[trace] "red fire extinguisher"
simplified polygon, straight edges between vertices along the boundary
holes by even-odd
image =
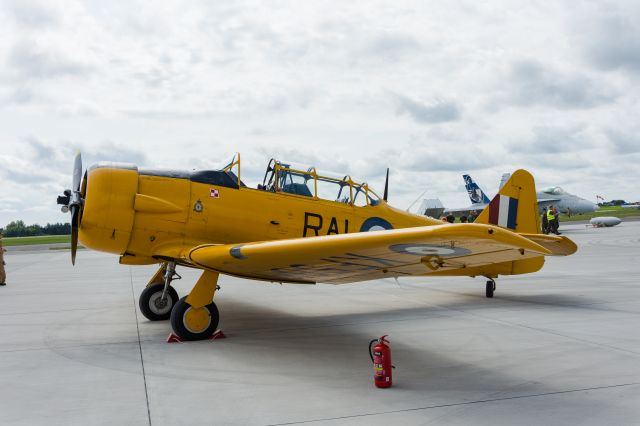
[[[391,353],[389,342],[385,339],[388,335],[384,335],[378,339],[373,339],[369,344],[369,352],[374,368],[374,383],[377,388],[387,388],[392,386],[392,372]]]

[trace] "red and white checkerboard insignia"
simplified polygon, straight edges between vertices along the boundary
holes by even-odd
[[[210,191],[210,197],[213,198],[219,198],[219,190],[217,189],[211,188]]]

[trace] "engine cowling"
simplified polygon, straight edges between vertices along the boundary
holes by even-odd
[[[112,163],[99,163],[89,168],[83,184],[86,188],[79,230],[79,241],[85,246],[92,249],[117,254],[121,254],[125,252],[130,240],[134,222],[135,211],[134,206],[138,185],[138,167],[132,164]]]

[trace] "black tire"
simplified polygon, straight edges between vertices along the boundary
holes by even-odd
[[[192,308],[186,301],[186,296],[178,301],[171,312],[171,323],[174,333],[184,341],[188,341],[203,340],[211,337],[216,330],[219,322],[219,312],[217,306],[213,302],[200,309],[205,309],[202,313],[208,315],[208,321],[201,324],[201,328],[196,330],[190,329],[187,323],[187,315]]]
[[[172,309],[178,301],[179,297],[175,289],[170,286],[168,287],[166,304],[161,304],[161,297],[164,287],[164,283],[158,283],[147,286],[142,292],[139,298],[139,307],[142,314],[149,320],[154,321],[168,320],[170,318]]]
[[[487,281],[486,284],[486,297],[489,298],[493,298],[494,293],[495,289],[495,282],[493,281]]]

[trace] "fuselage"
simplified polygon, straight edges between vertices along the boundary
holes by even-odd
[[[552,205],[558,209],[562,213],[570,215],[573,214],[580,214],[594,212],[597,208],[596,204],[585,199],[565,191],[560,187],[556,186],[543,189],[536,194],[539,201],[539,208],[541,209],[546,208]]]
[[[121,255],[121,262],[135,264],[155,263],[160,252],[164,257],[181,258],[192,248],[202,244],[227,244],[359,232],[381,229],[401,228],[442,224],[436,220],[395,209],[382,200],[358,206],[354,204],[282,192],[274,192],[241,186],[222,171],[201,171],[195,172],[164,170],[139,170],[135,165],[98,164],[89,169],[86,178],[85,200],[79,234],[80,243],[90,248]]]

